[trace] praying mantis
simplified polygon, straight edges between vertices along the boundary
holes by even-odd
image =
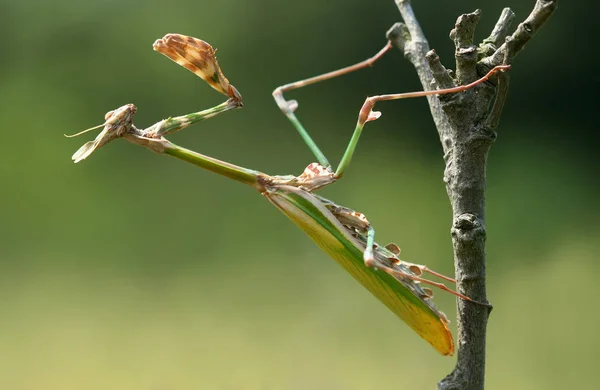
[[[104,128],[95,139],[84,144],[71,158],[77,163],[85,159],[100,147],[117,138],[122,138],[160,154],[168,155],[253,187],[301,229],[325,252],[418,334],[443,355],[453,355],[454,342],[448,326],[449,320],[433,303],[433,292],[425,284],[440,288],[474,304],[490,306],[486,303],[475,301],[443,284],[426,279],[422,274],[427,273],[453,283],[453,279],[431,270],[425,266],[400,260],[400,248],[395,244],[381,246],[374,242],[375,230],[363,214],[337,204],[316,194],[316,190],[333,183],[342,176],[350,163],[365,123],[378,119],[381,114],[372,110],[378,101],[462,92],[484,82],[495,72],[509,70],[506,65],[493,68],[485,76],[473,83],[449,89],[377,96],[367,98],[360,111],[356,127],[338,166],[335,170],[308,134],[294,113],[298,105],[296,101],[286,101],[283,96],[284,92],[340,75],[371,65],[392,47],[389,42],[374,56],[360,63],[332,72],[277,88],[273,93],[276,103],[290,120],[315,156],[318,162],[309,164],[301,175],[270,175],[209,157],[179,146],[167,140],[164,136],[178,131],[192,124],[230,110],[242,107],[242,96],[223,74],[216,59],[214,48],[200,39],[178,34],[168,34],[154,43],[153,48],[200,77],[216,90],[228,97],[227,101],[207,110],[162,120],[145,129],[138,129],[132,122],[137,108],[131,103],[107,113],[103,124],[67,137],[76,136],[95,129]]]

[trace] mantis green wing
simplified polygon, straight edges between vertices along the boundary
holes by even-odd
[[[447,325],[447,320],[444,314],[439,312],[416,283],[396,278],[386,273],[365,266],[363,258],[365,246],[348,231],[329,210],[324,207],[322,201],[311,193],[295,187],[282,185],[265,189],[263,195],[312,239],[315,243],[402,320],[443,355],[453,355],[454,345],[452,335]]]

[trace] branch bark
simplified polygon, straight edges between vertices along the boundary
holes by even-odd
[[[459,292],[479,301],[486,301],[485,243],[486,239],[485,211],[486,164],[489,150],[496,137],[495,129],[498,124],[508,89],[508,75],[504,74],[488,83],[476,87],[463,93],[428,97],[430,108],[443,148],[445,164],[444,181],[453,211],[453,218],[451,230],[457,286]],[[496,65],[509,64],[557,8],[557,0],[537,0],[532,12],[513,34],[507,37],[514,14],[509,8],[504,9],[490,36],[477,46],[473,42],[474,31],[481,15],[480,10],[459,17],[450,35],[455,45],[456,76],[446,69],[435,52],[430,50],[428,43],[413,11],[410,0],[395,0],[404,22],[395,24],[387,33],[388,39],[403,52],[405,56],[413,65],[425,90],[451,87],[473,81]],[[457,360],[454,370],[437,384],[439,390],[480,390],[484,389],[485,367],[486,326],[490,312],[487,308],[458,299],[457,304],[458,319]]]

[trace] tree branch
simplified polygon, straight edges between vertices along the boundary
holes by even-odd
[[[397,48],[403,52],[405,57],[413,64],[418,75],[424,90],[431,90],[436,88],[431,70],[425,56],[430,50],[429,45],[412,9],[410,0],[395,0],[401,15],[405,23],[397,23],[388,30],[387,37]],[[449,137],[447,136],[451,127],[447,117],[444,113],[440,100],[437,96],[428,96],[427,98],[432,116],[440,137],[445,155],[451,146]]]
[[[537,0],[533,10],[524,22],[519,25],[514,33],[506,39],[506,42],[502,45],[490,56],[479,62],[490,69],[495,66],[505,63],[510,64],[513,58],[522,51],[525,45],[546,22],[556,9],[558,0]],[[504,61],[506,56],[509,61]],[[510,50],[510,56],[506,55]]]
[[[480,47],[480,51],[481,55],[485,57],[489,56],[495,52],[498,46],[502,44],[508,34],[508,31],[515,17],[514,12],[509,8],[504,8],[499,19],[496,24],[492,32],[488,38],[484,39]]]
[[[446,165],[444,180],[453,211],[453,221],[451,231],[454,253],[454,261],[458,291],[478,301],[486,301],[485,245],[486,238],[485,211],[486,164],[489,150],[496,137],[494,130],[498,123],[507,94],[509,82],[508,74],[504,74],[485,84],[459,94],[428,97],[431,112],[442,143]],[[450,35],[455,44],[456,78],[443,66],[438,55],[429,49],[429,45],[412,9],[410,0],[395,0],[404,22],[395,24],[387,33],[388,38],[414,66],[424,89],[445,88],[468,83],[478,78],[494,66],[502,64],[510,64],[515,56],[549,18],[556,8],[557,0],[537,0],[532,12],[513,34],[507,37],[514,14],[510,9],[505,8],[489,37],[478,46],[473,43],[474,31],[481,15],[480,10],[459,17]],[[453,371],[438,384],[438,389],[482,390],[484,386],[486,331],[489,309],[459,299],[457,305],[458,317],[457,362]]]
[[[458,18],[454,28],[450,33],[450,37],[454,42],[455,47],[456,71],[456,77],[459,84],[467,84],[477,79],[476,62],[477,64],[477,49],[473,42],[475,30],[480,18],[481,10],[477,9],[472,13],[462,15]]]

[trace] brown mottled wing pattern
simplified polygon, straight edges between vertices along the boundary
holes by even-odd
[[[212,87],[216,90],[237,101],[241,101],[241,96],[237,90],[232,86],[222,72],[218,64],[213,47],[205,41],[192,37],[179,34],[167,34],[161,39],[156,40],[153,45],[153,49],[166,56],[178,64],[184,67],[203,79]]]

